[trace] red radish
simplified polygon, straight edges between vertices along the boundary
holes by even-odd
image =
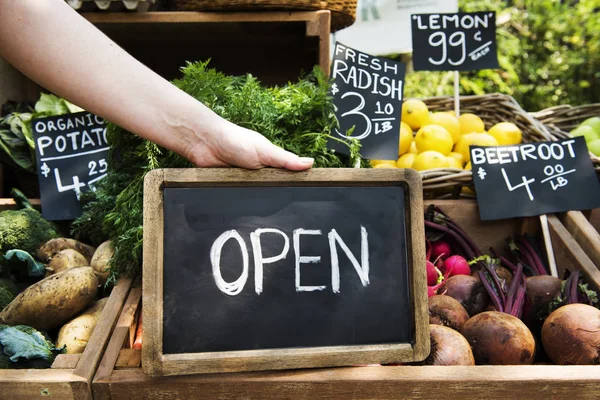
[[[443,260],[447,258],[452,254],[450,245],[446,242],[442,240],[434,241],[431,245],[431,256],[435,259],[441,259]]]
[[[439,271],[431,261],[426,261],[427,277],[427,284],[430,286],[436,285],[440,276],[440,275]]]
[[[444,262],[441,267],[441,271],[445,276],[464,275],[471,275],[471,270],[465,258],[459,255],[454,255],[447,258]]]

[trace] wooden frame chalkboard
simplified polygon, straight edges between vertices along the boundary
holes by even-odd
[[[144,230],[143,301],[144,341],[142,352],[142,366],[145,373],[154,376],[204,373],[305,368],[419,361],[429,354],[429,324],[426,289],[425,256],[422,187],[420,176],[414,170],[390,169],[314,169],[302,172],[293,172],[275,169],[266,169],[253,171],[237,169],[158,169],[147,174],[144,185]],[[294,346],[273,348],[268,347],[213,351],[185,351],[187,345],[179,343],[173,344],[178,339],[171,334],[169,343],[163,342],[168,336],[164,329],[165,315],[179,311],[179,306],[173,307],[171,302],[165,309],[165,265],[170,264],[164,252],[169,242],[169,235],[165,235],[165,229],[173,229],[165,219],[165,193],[178,193],[170,189],[203,189],[203,197],[208,189],[217,191],[223,188],[239,188],[259,191],[263,188],[277,188],[283,192],[296,188],[311,190],[313,195],[328,192],[320,188],[337,188],[342,191],[368,190],[376,196],[384,190],[400,188],[403,198],[398,204],[403,204],[403,237],[406,242],[397,246],[406,249],[406,264],[403,284],[408,290],[404,304],[409,305],[405,311],[410,319],[408,340],[383,342],[381,338],[365,344],[339,345]],[[398,310],[398,304],[390,304],[381,325]],[[382,224],[386,224],[386,210],[379,210]],[[168,330],[180,329],[176,327],[167,326]]]

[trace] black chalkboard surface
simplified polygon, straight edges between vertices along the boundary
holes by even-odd
[[[428,344],[425,285],[419,286],[425,260],[414,270],[413,266],[423,255],[421,183],[414,171],[354,170],[314,170],[302,174],[276,171],[205,170],[163,170],[172,178],[159,177],[154,184],[155,199],[145,189],[144,262],[144,294],[151,300],[154,292],[162,299],[156,303],[144,304],[145,369],[156,375],[201,372],[288,368],[415,360],[425,356],[422,347]],[[151,216],[151,209],[158,211],[161,217]],[[230,366],[222,359],[236,358]],[[224,180],[210,183],[205,180],[217,178]],[[197,362],[189,365],[191,354]],[[188,177],[183,181],[176,171]]]

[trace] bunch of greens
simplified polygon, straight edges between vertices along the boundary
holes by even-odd
[[[31,327],[23,325],[12,326],[0,325],[0,369],[39,368],[49,368],[57,354],[64,353],[65,347],[59,349],[42,333]]]
[[[264,87],[254,76],[228,76],[208,67],[208,62],[189,63],[182,69],[183,77],[173,82],[176,86],[202,102],[221,116],[238,125],[260,132],[274,143],[301,156],[315,158],[315,167],[352,167],[359,159],[362,166],[368,167],[368,162],[360,158],[358,140],[343,141],[349,146],[349,157],[332,151],[327,146],[328,140],[333,139],[332,132],[337,125],[331,98],[328,93],[328,80],[318,68],[296,82],[280,87]],[[83,198],[84,204],[82,216],[72,223],[73,235],[95,244],[110,238],[115,248],[115,254],[111,261],[111,282],[120,274],[133,275],[139,273],[142,260],[142,245],[143,179],[146,173],[157,168],[178,168],[191,167],[190,163],[181,156],[131,134],[117,126],[109,124],[107,137],[111,148],[108,174],[94,193],[87,193]]]
[[[32,126],[32,119],[77,112],[83,110],[65,100],[53,95],[42,93],[40,98],[33,108],[27,103],[22,103],[8,102],[3,107],[0,119],[0,158],[27,171],[35,173],[36,169],[35,148]]]
[[[597,0],[503,0],[460,0],[459,5],[462,12],[496,11],[497,25],[498,60],[500,68],[460,73],[460,94],[469,95],[479,95],[498,92],[513,96],[525,110],[534,111],[560,104],[580,105],[600,102],[600,18],[596,18],[599,8]],[[421,98],[453,94],[453,73],[421,71],[406,75],[405,97]]]

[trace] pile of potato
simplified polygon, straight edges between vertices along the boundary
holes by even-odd
[[[109,273],[108,263],[114,253],[109,241],[102,243],[97,249],[70,238],[55,238],[45,243],[36,251],[36,258],[46,264],[47,273],[45,278],[27,287],[15,297],[13,301],[4,308],[0,314],[0,323],[13,326],[18,325],[26,325],[45,332],[58,329],[56,347],[61,349],[64,345],[68,354],[82,353],[93,331],[108,298],[98,298],[101,292],[100,288],[105,284]]]

